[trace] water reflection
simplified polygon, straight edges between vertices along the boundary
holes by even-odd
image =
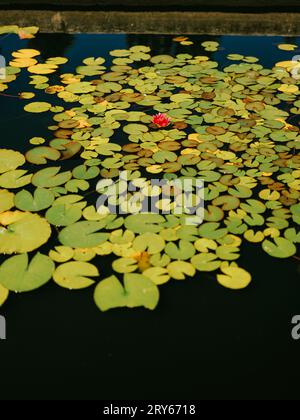
[[[178,54],[180,45],[179,43],[174,43],[172,40],[172,36],[160,36],[148,34],[149,35],[137,34],[127,34],[127,41],[129,46],[138,45],[146,45],[150,47],[153,55],[167,54],[174,55]]]
[[[191,54],[195,55],[199,54],[203,54],[203,49],[201,45],[202,41],[212,40],[218,42],[220,42],[221,37],[215,36],[205,36],[201,35],[193,36],[186,36],[195,43],[191,46],[186,46],[182,45],[178,42],[174,42],[173,39],[177,35],[165,35],[143,34],[129,34],[125,37],[127,38],[128,46],[130,47],[134,45],[145,45],[151,47],[151,54],[154,55],[166,54],[174,56],[178,54]],[[205,55],[211,56],[211,53],[205,51]]]
[[[50,34],[41,33],[35,38],[31,39],[28,43],[28,47],[31,48],[36,49],[41,52],[41,56],[44,60],[50,57],[56,57],[65,56],[67,51],[72,44],[74,40],[74,36],[69,34],[60,33],[56,33]]]

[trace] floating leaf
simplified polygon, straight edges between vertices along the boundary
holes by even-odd
[[[133,232],[142,234],[147,232],[154,233],[158,233],[161,229],[161,224],[165,222],[164,217],[158,214],[154,214],[148,213],[150,214],[141,214],[131,215],[126,218],[125,223],[125,227]]]
[[[294,255],[297,251],[296,247],[292,242],[285,238],[279,237],[275,237],[274,239],[274,243],[266,239],[262,244],[262,246],[265,252],[274,257],[279,258],[288,258]]]
[[[198,254],[193,257],[192,256],[191,262],[194,267],[199,271],[214,271],[221,266],[221,261],[216,261],[217,257],[215,254],[209,253],[205,253],[203,254]]]
[[[85,180],[96,178],[99,174],[100,173],[100,169],[97,167],[92,167],[88,168],[87,166],[83,165],[81,165],[73,170],[73,176],[78,179]]]
[[[133,308],[141,306],[153,310],[157,306],[159,299],[159,292],[157,287],[151,280],[144,276],[139,274],[128,274],[124,276],[124,287],[114,275],[100,282],[95,290],[94,298],[97,305],[101,311],[106,311],[112,308],[123,307]]]
[[[51,230],[50,226],[46,220],[37,215],[25,212],[9,212],[0,214],[0,234],[1,238],[0,245],[0,253],[4,254],[21,253],[31,252],[46,243],[51,234]]]
[[[223,228],[219,229],[220,225],[220,223],[211,222],[209,223],[204,223],[199,229],[199,235],[205,238],[210,239],[217,239],[221,238],[225,236],[228,230]]]
[[[50,280],[54,271],[55,266],[51,259],[44,255],[37,253],[32,259],[29,264],[28,254],[24,254],[12,257],[6,260],[0,267],[0,277],[1,285],[10,290],[16,292],[26,292],[34,290],[42,286]]]
[[[82,93],[87,93],[92,92],[96,89],[95,86],[91,85],[91,83],[89,82],[76,82],[78,83],[73,83],[67,86],[66,90],[69,92],[77,94]]]
[[[229,260],[229,261],[238,259],[240,255],[239,254],[239,248],[233,246],[223,245],[224,246],[219,246],[216,250],[216,254],[219,259],[224,260]]]
[[[25,156],[26,156],[26,160],[31,163],[38,165],[45,164],[47,163],[47,160],[55,161],[59,159],[61,155],[61,153],[57,150],[49,147],[45,147],[41,146],[42,147],[37,147],[27,152]]]
[[[256,232],[256,234],[253,230],[249,230],[244,233],[245,240],[246,239],[250,242],[254,243],[258,243],[263,241],[265,237],[264,233],[260,232]]]
[[[118,273],[131,273],[137,270],[138,267],[136,258],[124,258],[126,257],[115,260],[114,263],[113,261],[112,268]]]
[[[165,245],[165,243],[164,239],[160,236],[154,233],[153,233],[148,232],[141,235],[136,238],[135,239],[133,243],[133,248],[137,251],[143,252],[146,251],[150,254],[155,254],[160,252],[164,249]]]
[[[40,137],[34,137],[29,140],[30,144],[35,145],[40,145],[45,143],[45,139]]]
[[[0,174],[2,174],[6,172],[12,171],[23,165],[25,163],[25,159],[23,155],[20,153],[12,150],[2,149],[0,151]]]
[[[60,167],[50,167],[39,171],[32,177],[32,184],[36,186],[36,187],[47,188],[51,188],[64,184],[70,180],[72,176],[71,172],[67,172],[59,173],[60,169]]]
[[[180,240],[178,246],[172,242],[167,244],[165,248],[165,250],[166,254],[170,256],[172,259],[185,260],[186,260],[192,257],[195,253],[195,249],[193,245],[189,242],[185,240]]]
[[[64,263],[72,259],[74,255],[74,251],[72,248],[68,247],[61,246],[57,246],[56,245],[55,250],[51,250],[49,253],[49,257],[54,261],[60,263]]]
[[[31,182],[32,178],[32,174],[26,175],[28,171],[24,170],[13,170],[0,175],[0,187],[6,188],[9,189],[17,189],[23,187]]]
[[[218,50],[219,44],[218,42],[214,41],[206,41],[201,44],[204,48],[206,51],[210,51],[213,52]]]
[[[62,245],[66,246],[82,248],[89,248],[97,246],[103,243],[108,239],[109,235],[105,233],[99,233],[99,230],[102,230],[104,226],[101,222],[82,221],[70,225],[62,230],[59,235],[59,240]]]
[[[178,280],[184,280],[186,276],[192,277],[195,275],[196,271],[193,265],[190,263],[183,261],[175,261],[170,263],[167,267],[167,271],[169,274],[171,278]]]
[[[17,193],[14,198],[14,203],[17,208],[24,211],[37,212],[49,208],[53,203],[55,198],[53,193],[49,190],[42,188],[37,188],[33,196],[28,190],[23,190]]]
[[[81,206],[76,204],[70,205],[62,204],[60,205],[55,205],[48,210],[46,214],[46,218],[50,224],[57,226],[67,226],[72,225],[78,221],[81,217],[82,213]]]
[[[74,250],[74,255],[73,259],[76,261],[79,261],[86,262],[90,261],[95,258],[96,254],[95,250],[93,249],[78,248]]]
[[[214,240],[206,238],[200,238],[202,239],[198,239],[194,244],[195,249],[200,252],[205,253],[205,252],[209,252],[209,249],[214,250],[216,250],[218,246],[216,242]]]
[[[139,134],[144,133],[148,131],[148,127],[144,125],[140,124],[129,124],[123,128],[124,132],[128,134]]]
[[[31,104],[25,105],[24,110],[31,113],[41,113],[49,111],[52,105],[46,102],[32,102]]]
[[[93,265],[89,263],[76,261],[77,262],[68,262],[64,264],[59,265],[56,269],[53,275],[54,281],[60,286],[71,290],[76,289],[82,289],[90,286],[96,282],[89,277],[98,277],[99,273],[98,269]]]
[[[165,283],[169,281],[170,280],[170,276],[169,275],[168,270],[162,267],[151,267],[142,272],[144,276],[149,278],[151,281],[157,285],[160,285]]]
[[[217,277],[218,282],[223,286],[230,289],[237,290],[246,288],[250,284],[252,279],[250,274],[245,270],[241,268],[232,266],[222,266],[221,269],[224,274],[218,274]]]
[[[278,47],[278,49],[285,51],[293,51],[298,48],[298,46],[294,44],[279,44]]]
[[[161,255],[162,254],[155,254],[151,256],[149,260],[150,264],[155,267],[165,267],[169,264],[171,260],[170,257],[165,254]]]
[[[286,230],[284,234],[285,238],[294,243],[300,243],[300,232],[297,232],[295,228],[290,228]]]

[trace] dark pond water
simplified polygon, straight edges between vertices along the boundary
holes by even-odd
[[[7,317],[8,339],[0,342],[1,373],[0,384],[0,398],[139,399],[165,398],[198,399],[231,398],[235,399],[270,398],[298,399],[300,395],[300,343],[291,339],[291,318],[300,312],[300,281],[297,263],[293,260],[275,260],[261,251],[259,246],[250,246],[242,254],[240,265],[252,273],[253,281],[248,289],[234,293],[219,286],[212,275],[201,274],[195,279],[184,282],[172,282],[161,288],[161,301],[154,313],[143,310],[114,310],[101,314],[92,301],[92,290],[69,292],[50,284],[33,293],[12,296],[0,311]],[[71,72],[88,56],[102,56],[110,60],[109,51],[138,44],[151,46],[153,54],[175,54],[185,52],[202,55],[201,42],[212,39],[220,42],[221,50],[210,55],[224,66],[233,63],[225,58],[229,52],[259,57],[261,64],[270,68],[278,61],[290,59],[290,54],[276,48],[277,43],[300,43],[300,38],[264,37],[224,37],[190,36],[195,43],[193,47],[185,47],[172,42],[172,36],[145,35],[84,35],[42,34],[33,40],[21,41],[15,36],[0,37],[0,53],[6,57],[19,48],[34,48],[41,51],[43,57],[66,56],[70,61],[59,70],[64,73]],[[28,140],[35,136],[48,137],[47,127],[51,122],[51,116],[44,114],[37,116],[24,112],[22,100],[0,96],[0,146],[25,151],[28,147]],[[28,90],[27,82],[22,75],[13,85],[16,93]],[[41,92],[38,101],[50,98]]]

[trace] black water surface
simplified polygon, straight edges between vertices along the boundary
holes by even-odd
[[[92,300],[92,289],[75,292],[69,292],[50,283],[38,291],[27,294],[12,295],[1,310],[7,321],[7,341],[0,341],[0,399],[300,399],[300,342],[291,339],[291,318],[300,312],[300,280],[296,260],[275,260],[261,251],[259,246],[249,246],[241,258],[241,265],[253,273],[253,283],[244,291],[232,292],[219,286],[213,275],[200,274],[194,280],[171,282],[161,288],[161,299],[158,308],[153,313],[142,309],[130,310],[123,309],[100,313]],[[192,36],[194,47],[186,47],[171,42],[172,37],[153,35],[84,35],[42,34],[33,40],[21,41],[13,35],[0,38],[0,53],[8,58],[12,52],[20,48],[35,48],[41,51],[44,58],[52,56],[67,56],[70,61],[59,70],[64,73],[71,72],[85,58],[91,56],[104,56],[110,64],[109,50],[127,47],[138,44],[150,45],[154,54],[172,54],[183,53],[202,54],[201,41],[218,38],[222,49],[211,56],[223,66],[233,63],[225,59],[228,52],[258,56],[265,67],[272,67],[276,61],[290,59],[291,54],[277,49],[276,44],[283,42],[299,43],[300,38],[264,37],[222,37]],[[50,138],[47,126],[52,124],[49,114],[34,116],[23,111],[24,103],[17,99],[0,96],[0,147],[12,148],[23,152],[28,149],[28,140],[35,136]],[[15,94],[28,90],[27,77],[21,75],[13,85]],[[36,100],[49,100],[49,96],[39,92]],[[104,263],[101,273],[107,272],[109,265]],[[53,95],[50,102],[59,104]]]

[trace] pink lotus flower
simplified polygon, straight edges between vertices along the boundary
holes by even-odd
[[[157,113],[159,114],[154,115],[152,119],[152,123],[153,123],[159,127],[166,127],[170,124],[171,120],[166,114],[162,113]]]

